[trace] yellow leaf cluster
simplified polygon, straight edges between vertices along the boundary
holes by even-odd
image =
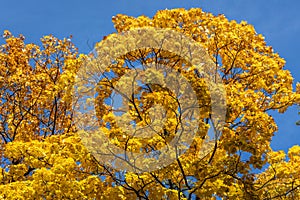
[[[277,126],[269,111],[285,112],[288,107],[300,102],[299,84],[294,92],[293,87],[293,78],[290,72],[285,69],[285,61],[264,41],[264,37],[256,32],[253,26],[243,22],[230,21],[223,15],[215,16],[200,9],[194,8],[189,10],[182,9],[162,10],[157,12],[152,19],[142,15],[137,18],[119,14],[112,19],[118,33],[109,35],[95,47],[100,50],[104,43],[116,48],[107,48],[101,49],[111,55],[120,55],[105,66],[100,62],[106,55],[98,58],[94,55],[79,55],[70,38],[59,40],[52,35],[44,36],[41,40],[41,46],[34,44],[25,44],[24,36],[15,37],[8,31],[4,31],[5,42],[0,48],[0,156],[0,198],[5,199],[216,199],[220,197],[224,199],[300,199],[300,146],[291,147],[287,155],[282,151],[273,151],[270,146],[271,138],[277,130]],[[219,83],[209,85],[204,77],[205,73],[200,71],[183,57],[165,49],[153,48],[134,49],[133,46],[155,38],[167,37],[155,33],[136,42],[129,39],[125,45],[119,45],[116,35],[144,28],[174,30],[202,46],[214,67],[206,72],[214,78],[220,76],[226,95],[226,112],[224,128],[213,119],[212,105],[219,105],[218,99],[213,99],[211,94],[223,94]],[[82,66],[88,66],[91,71],[102,71],[95,81],[96,99],[89,98],[83,108],[94,106],[99,129],[93,132],[78,129],[78,124],[90,124],[92,111],[75,116],[76,92],[83,91],[89,94],[89,83],[84,80],[81,88],[74,88],[78,76],[85,77],[80,70]],[[159,165],[152,171],[140,169],[143,173],[132,171],[118,170],[117,156],[124,159],[129,165],[135,162],[146,169],[150,166],[157,164],[156,156],[161,156],[166,160],[174,158],[169,165]],[[187,123],[183,120],[195,118],[185,113],[191,108],[182,106],[184,103],[195,106],[199,112],[199,120],[193,123]],[[178,151],[172,151],[171,143],[182,136],[182,142],[177,145]],[[104,159],[96,159],[99,152],[99,145],[103,157],[112,160],[109,166]],[[196,103],[191,94],[185,92],[189,85],[196,95]],[[111,156],[113,143],[121,152]],[[124,99],[114,103],[113,97],[116,93]],[[178,49],[184,45],[178,40],[173,45]],[[186,130],[191,136],[185,138],[180,134]],[[182,96],[186,97],[186,102],[179,102]],[[188,144],[189,137],[193,137],[193,142]],[[105,136],[99,135],[96,131],[102,132]],[[175,153],[185,151],[181,156]],[[161,65],[169,69],[163,71]],[[137,78],[142,79],[135,84]],[[75,122],[74,117],[80,120]]]

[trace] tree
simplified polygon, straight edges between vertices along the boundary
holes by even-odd
[[[0,57],[1,174],[0,196],[4,199],[215,199],[219,197],[226,199],[298,199],[300,195],[300,146],[291,147],[287,155],[282,151],[273,151],[270,146],[271,138],[277,130],[277,125],[267,111],[276,110],[283,113],[288,107],[300,101],[299,93],[294,92],[292,86],[293,79],[289,71],[284,69],[285,61],[266,44],[262,35],[256,33],[253,27],[245,22],[228,21],[223,15],[214,16],[199,9],[175,9],[158,11],[152,19],[142,16],[136,18],[118,14],[113,20],[117,32],[109,35],[96,45],[95,51],[88,55],[79,55],[70,38],[59,40],[51,35],[41,38],[42,45],[24,44],[24,36],[14,37],[7,30],[4,34],[6,43],[1,46]],[[137,48],[140,43],[151,41],[165,42]],[[112,144],[122,151],[118,154],[111,148]],[[155,158],[165,158],[163,165]],[[222,108],[226,108],[226,115],[222,118]],[[201,67],[193,64],[205,61]],[[211,127],[213,134],[206,134]],[[139,35],[145,37],[138,41]],[[169,45],[175,38],[177,42]],[[96,120],[96,127],[91,123]]]

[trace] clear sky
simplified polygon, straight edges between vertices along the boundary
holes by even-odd
[[[135,16],[144,15],[151,17],[155,14],[157,10],[184,7],[182,8],[201,7],[205,12],[210,12],[216,15],[221,13],[231,20],[239,21],[244,20],[251,24],[253,24],[257,32],[262,34],[266,37],[267,44],[273,46],[276,52],[287,61],[286,68],[291,71],[296,82],[300,82],[300,63],[299,59],[300,55],[299,51],[300,41],[300,18],[299,13],[300,5],[300,1],[296,0],[197,0],[106,0],[88,0],[84,1],[80,0],[54,0],[50,1],[34,0],[7,0],[1,2],[0,13],[0,32],[6,29],[10,30],[14,35],[23,34],[26,38],[27,43],[33,42],[39,44],[39,38],[45,35],[52,34],[57,37],[61,38],[73,35],[73,41],[78,48],[80,53],[88,53],[93,47],[95,43],[100,41],[105,36],[115,31],[111,21],[111,17],[119,13]],[[276,134],[272,142],[272,147],[277,150],[281,149],[286,150],[293,145],[300,144],[300,126],[296,127],[295,122],[300,119],[298,115],[297,107],[294,106],[283,114],[272,113],[272,115],[279,126],[279,130]]]

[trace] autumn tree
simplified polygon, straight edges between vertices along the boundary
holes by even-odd
[[[23,36],[15,37],[6,30],[4,34],[5,43],[0,48],[0,108],[1,154],[0,197],[4,199],[215,199],[219,197],[226,199],[300,199],[300,146],[291,147],[287,154],[282,151],[273,151],[270,146],[271,138],[277,130],[277,125],[268,111],[274,110],[283,113],[288,107],[300,102],[300,95],[292,90],[293,76],[284,68],[285,62],[264,40],[263,36],[255,32],[254,27],[244,22],[228,21],[223,15],[215,16],[200,9],[175,9],[158,11],[153,18],[142,16],[136,18],[124,15],[118,15],[112,19],[117,32],[107,36],[95,46],[95,50],[88,55],[79,55],[70,38],[59,40],[51,35],[41,38],[42,45],[25,44]]]

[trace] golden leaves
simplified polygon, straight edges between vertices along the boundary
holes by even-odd
[[[228,21],[224,15],[214,16],[197,8],[188,10],[178,9],[158,11],[153,18],[142,16],[136,18],[119,14],[112,19],[118,33],[130,30],[140,30],[136,36],[140,36],[145,27],[152,33],[137,41],[128,39],[127,46],[121,45],[114,49],[108,48],[100,49],[105,53],[118,55],[115,60],[107,62],[103,66],[91,61],[96,55],[79,55],[70,38],[60,40],[51,35],[41,38],[42,46],[24,43],[24,36],[15,37],[8,31],[4,31],[5,44],[0,47],[0,124],[1,138],[0,198],[7,199],[65,199],[134,199],[138,198],[159,199],[185,199],[198,197],[212,199],[216,196],[231,199],[269,199],[279,197],[287,199],[299,198],[300,172],[300,146],[291,147],[287,155],[282,151],[274,152],[270,147],[271,139],[277,129],[277,125],[267,111],[272,110],[283,112],[290,106],[300,102],[300,88],[298,83],[295,92],[292,86],[293,78],[289,71],[284,69],[285,61],[267,45],[262,34],[257,34],[253,26],[244,22]],[[183,94],[183,85],[176,92],[166,89],[166,73],[159,73],[158,67],[150,69],[143,75],[146,83],[153,82],[158,83],[145,85],[137,84],[133,87],[141,94],[128,99],[122,106],[106,105],[113,93],[112,88],[130,88],[124,77],[139,60],[143,64],[166,65],[184,76],[196,92],[200,113],[199,123],[187,125],[195,134],[194,140],[187,151],[181,157],[171,154],[165,154],[166,158],[173,157],[177,159],[168,166],[158,168],[153,172],[146,172],[141,174],[117,171],[96,161],[94,157],[83,145],[74,124],[72,103],[74,92],[73,88],[80,65],[90,63],[91,71],[100,70],[108,76],[97,83],[97,98],[89,101],[86,107],[95,105],[98,119],[101,129],[112,143],[121,148],[135,152],[150,152],[164,148],[175,136],[180,126],[180,110],[174,97],[178,94]],[[190,63],[196,55],[189,55],[191,49],[179,49],[187,41],[176,37],[176,42],[159,44],[152,43],[146,48],[141,44],[154,38],[158,41],[164,39],[161,34],[157,34],[157,29],[165,29],[180,32],[203,47],[212,61],[215,70],[207,71],[212,77],[219,72],[226,91],[227,116],[221,139],[213,141],[203,148],[209,128],[217,127],[211,120],[211,102],[219,99],[211,99],[212,92],[208,92],[208,85],[196,66]],[[104,44],[115,46],[122,42],[116,39],[117,34],[112,34],[105,37],[96,48]],[[87,141],[95,146],[100,145],[104,139],[95,134],[89,134],[82,131]],[[135,132],[117,126],[118,122],[126,127],[137,126],[144,128]],[[79,117],[82,123],[88,123],[90,119],[88,113]],[[150,159],[143,159],[139,165],[146,167],[152,164]],[[268,164],[265,171],[254,175],[251,169],[260,169]],[[175,75],[170,78],[171,85],[176,85],[179,78]],[[217,84],[212,87],[214,93],[222,93]],[[183,53],[186,57],[179,57],[177,53]],[[125,118],[118,117],[123,111]],[[150,135],[150,129],[154,130],[155,134]],[[138,138],[141,134],[146,137]]]
[[[269,198],[285,197],[283,199],[288,199],[299,198],[299,172],[300,172],[299,163],[300,147],[297,145],[290,148],[288,152],[288,159],[285,153],[281,151],[272,152],[268,154],[270,166],[263,172],[257,175],[256,183],[258,188],[260,188],[260,194]]]
[[[70,137],[70,133],[75,130],[71,122],[72,116],[71,108],[72,90],[75,74],[82,60],[83,56],[78,57],[74,46],[68,39],[60,40],[52,36],[46,36],[42,39],[43,47],[32,44],[24,44],[24,36],[14,37],[5,31],[6,43],[0,47],[0,81],[1,107],[0,111],[1,121],[1,153],[2,157],[1,162],[1,182],[0,197],[6,199],[23,199],[42,198],[49,199],[55,196],[59,199],[68,196],[72,198],[89,198],[81,192],[70,192],[81,184],[75,181],[79,179],[84,180],[87,176],[76,173],[82,169],[97,168],[88,154],[80,143],[80,138]],[[53,135],[64,133],[64,136],[55,136]]]
[[[224,163],[233,158],[237,152],[246,152],[250,153],[249,159],[246,159],[245,163],[239,160],[234,164],[225,167],[230,168],[237,165],[241,165],[245,169],[240,168],[236,169],[245,176],[249,175],[250,164],[255,168],[261,168],[266,161],[264,158],[265,153],[271,152],[270,143],[271,138],[277,129],[277,126],[273,119],[266,111],[271,110],[276,110],[283,113],[289,106],[299,101],[299,95],[294,92],[292,87],[293,79],[289,71],[284,70],[285,61],[278,54],[273,51],[272,47],[266,45],[264,38],[261,34],[257,34],[253,26],[244,21],[238,23],[235,21],[228,21],[223,15],[215,16],[196,8],[188,10],[181,9],[165,10],[158,11],[152,19],[147,19],[147,23],[141,22],[135,18],[122,15],[118,15],[113,21],[118,32],[126,31],[133,28],[149,26],[159,28],[169,28],[184,33],[205,47],[215,63],[217,71],[223,76],[223,82],[226,86],[228,111],[226,128],[223,131],[222,137],[218,147],[217,152],[224,148],[233,157],[220,157],[214,156],[214,159]],[[232,198],[238,198],[244,193],[241,191],[231,191]],[[269,162],[274,162],[282,159],[282,155],[275,155]],[[226,190],[230,189],[236,190],[238,184],[232,188],[228,187]],[[193,76],[186,74],[193,82]],[[175,173],[176,169],[167,168]],[[192,66],[189,70],[193,72]]]

